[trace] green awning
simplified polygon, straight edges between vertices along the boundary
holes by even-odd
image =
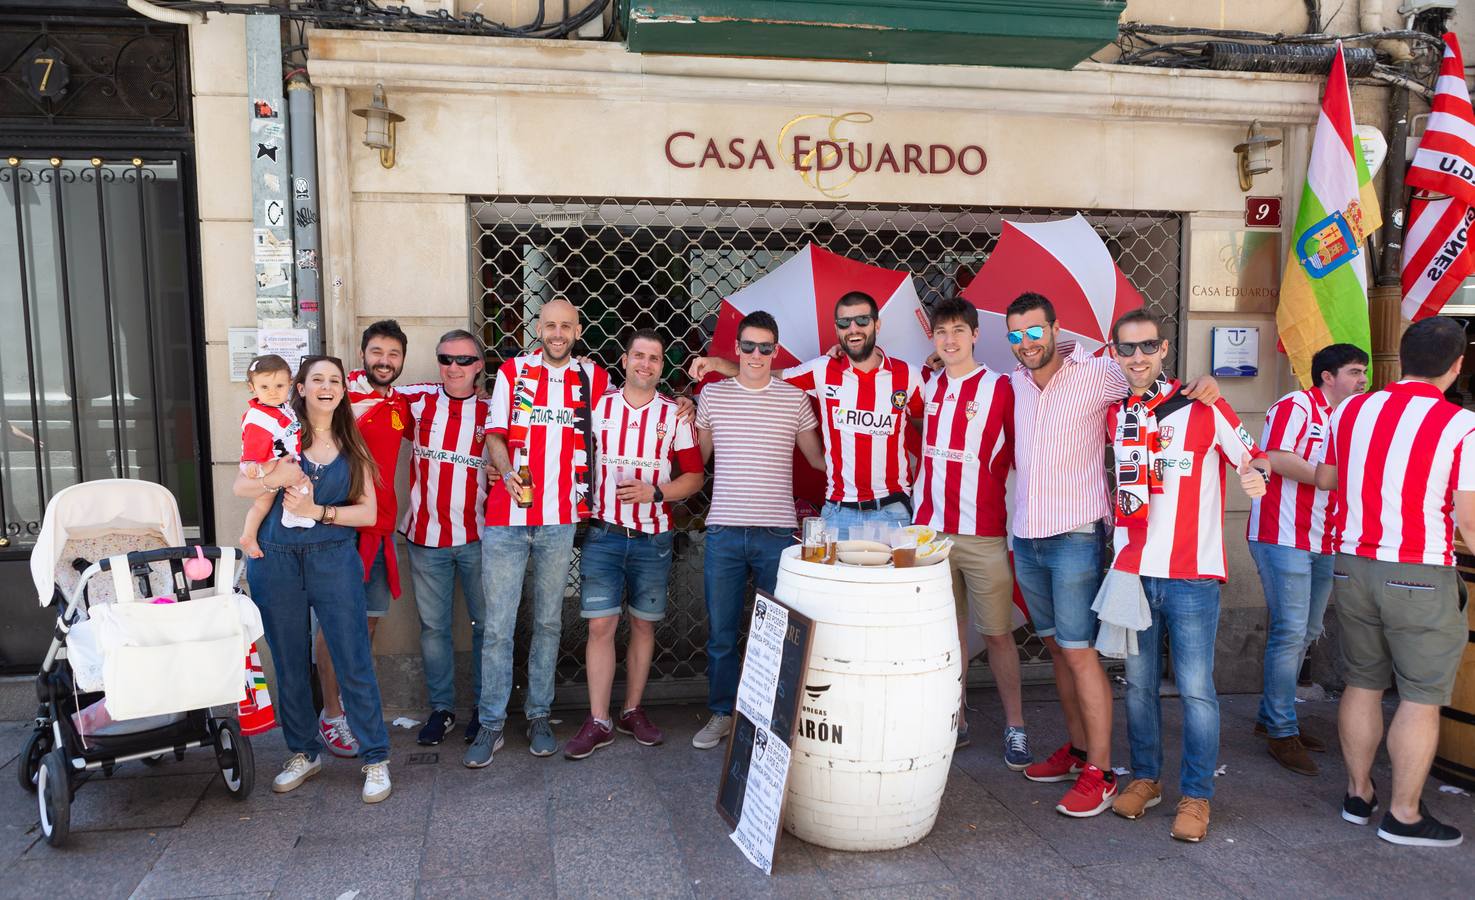
[[[706,55],[833,59],[905,63],[982,65],[1068,69],[1114,40],[1125,0],[626,0],[626,30],[631,51]]]

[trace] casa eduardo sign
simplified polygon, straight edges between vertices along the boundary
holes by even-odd
[[[664,142],[665,161],[673,168],[687,170],[755,171],[760,170],[793,172],[803,182],[827,198],[840,199],[848,196],[847,188],[868,174],[977,177],[983,173],[989,160],[981,145],[914,141],[900,142],[874,139],[865,132],[875,119],[869,112],[848,112],[835,115],[810,113],[792,118],[770,136],[705,134],[695,130],[677,130],[668,134]]]

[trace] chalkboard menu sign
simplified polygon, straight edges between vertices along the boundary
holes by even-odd
[[[778,837],[792,745],[814,622],[761,590],[756,596],[747,639],[732,730],[727,749],[716,806],[719,813],[734,831],[732,837],[751,862],[770,873],[773,853]]]

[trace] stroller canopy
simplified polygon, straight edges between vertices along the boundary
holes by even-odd
[[[112,534],[159,535],[167,546],[184,546],[185,542],[177,503],[169,490],[156,483],[129,479],[102,479],[74,485],[56,493],[47,506],[40,531],[30,558],[30,566],[40,605],[46,607],[53,599],[55,571],[69,539],[83,539]]]

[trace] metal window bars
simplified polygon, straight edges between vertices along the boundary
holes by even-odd
[[[1071,209],[980,208],[934,205],[498,196],[469,198],[472,280],[470,320],[490,348],[489,371],[502,359],[535,347],[534,324],[541,303],[562,296],[579,306],[584,324],[583,351],[613,369],[618,364],[623,336],[629,329],[652,326],[670,338],[663,389],[678,393],[690,386],[683,370],[689,357],[705,353],[721,300],[776,267],[808,243],[872,264],[911,271],[925,307],[959,290],[979,269],[999,239],[1003,221],[1041,221],[1075,214]],[[676,556],[671,575],[669,612],[660,626],[647,696],[652,700],[696,699],[705,695],[706,618],[702,584],[702,515],[708,502],[706,492],[678,505]],[[1165,324],[1166,336],[1177,337],[1182,266],[1182,216],[1168,212],[1081,210],[1104,240],[1118,264]],[[583,649],[588,629],[579,615],[577,556],[568,580],[557,680],[560,703],[583,704]],[[1015,634],[1027,680],[1048,676],[1048,658],[1043,644],[1027,626]],[[527,646],[528,621],[523,611],[516,644],[521,655]],[[981,656],[971,671],[970,682],[988,680]]]

